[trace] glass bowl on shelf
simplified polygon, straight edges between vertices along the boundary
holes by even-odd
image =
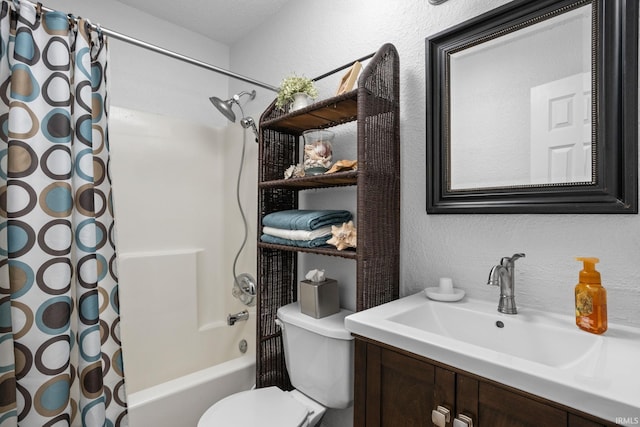
[[[302,135],[304,139],[304,163],[305,175],[315,175],[324,174],[330,168],[332,160],[332,142],[335,136],[334,132],[323,129],[312,129],[304,131]]]

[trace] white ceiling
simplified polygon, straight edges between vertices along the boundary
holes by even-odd
[[[278,12],[282,6],[291,0],[149,0],[117,0],[122,3],[157,17],[206,36],[214,40],[230,45],[274,14]]]

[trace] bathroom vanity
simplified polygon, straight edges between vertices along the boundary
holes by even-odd
[[[432,422],[433,412],[444,421],[446,426],[463,427],[471,426],[512,427],[524,426],[537,427],[592,427],[615,426],[615,424],[522,391],[388,345],[356,336],[355,349],[355,397],[354,426],[426,426],[439,425]]]
[[[556,426],[571,427],[628,425],[640,423],[640,374],[635,366],[640,354],[640,330],[615,324],[602,337],[577,330],[573,318],[519,307],[517,316],[499,313],[493,303],[465,298],[459,302],[439,302],[430,300],[420,293],[351,315],[345,319],[346,328],[356,337],[355,356],[354,425],[371,427],[403,425],[461,427],[549,427]]]

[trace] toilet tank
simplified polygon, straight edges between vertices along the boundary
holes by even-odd
[[[278,308],[277,315],[281,322],[286,365],[292,385],[299,391],[328,408],[344,409],[353,403],[353,356],[354,350],[353,338],[344,326],[344,318],[353,312],[343,309],[337,313],[323,318],[317,319],[302,313],[297,302]]]

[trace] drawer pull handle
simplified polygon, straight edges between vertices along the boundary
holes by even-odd
[[[450,421],[451,417],[450,410],[445,407],[439,406],[434,410],[432,412],[432,420],[433,424],[437,427],[446,427],[446,424]]]
[[[453,426],[454,427],[473,427],[473,419],[463,414],[458,414],[458,416],[454,419]]]

